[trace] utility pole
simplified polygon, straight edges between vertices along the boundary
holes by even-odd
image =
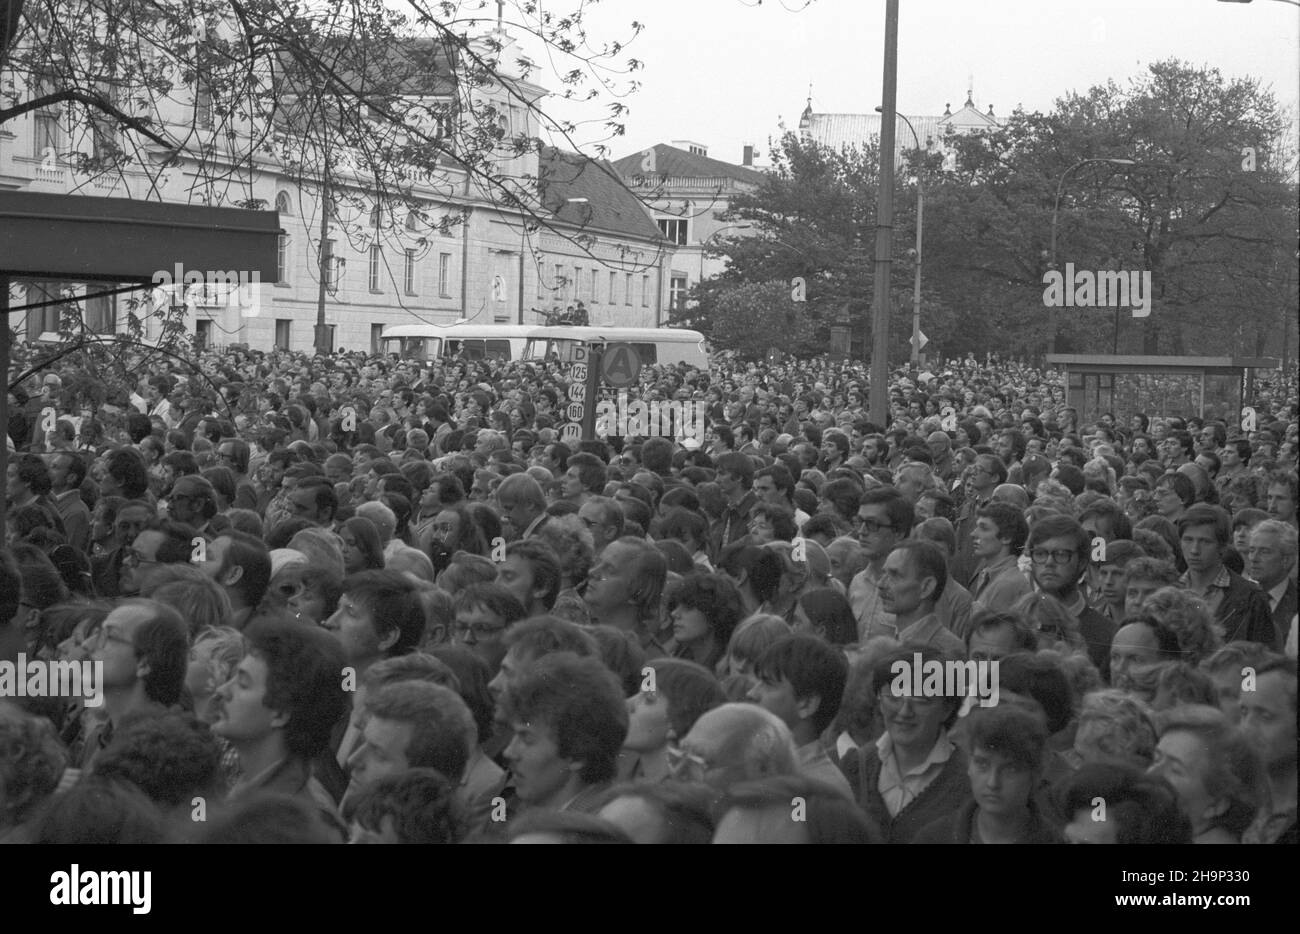
[[[330,274],[329,265],[335,261],[326,251],[332,208],[331,173],[332,167],[327,150],[321,186],[321,203],[320,210],[321,218],[319,234],[320,240],[318,254],[318,276],[319,280],[317,314],[314,338],[314,344],[317,354],[323,355],[331,352],[328,326],[326,322],[326,306],[327,284]]]
[[[4,437],[0,441],[0,475],[7,475],[9,416],[8,392],[11,373],[10,362],[11,352],[10,309],[10,277],[0,272],[0,360],[3,366],[6,393],[0,399],[0,428],[4,433]],[[5,529],[7,517],[7,503],[0,498],[0,542],[5,541]],[[0,43],[0,53],[4,44]]]
[[[872,311],[872,349],[870,371],[869,411],[871,421],[883,427],[887,420],[889,396],[888,378],[889,360],[890,277],[892,260],[893,193],[894,177],[897,82],[897,60],[899,0],[886,0],[885,46],[882,91],[882,115],[880,140],[873,306]]]

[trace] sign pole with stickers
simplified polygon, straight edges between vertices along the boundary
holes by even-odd
[[[598,344],[587,347],[579,345],[574,348],[572,365],[569,371],[570,384],[567,392],[568,400],[565,410],[567,421],[560,429],[560,440],[574,449],[580,441],[595,439],[596,404],[599,384],[599,372],[601,349]],[[594,367],[597,375],[593,378],[592,373]]]
[[[595,440],[596,413],[600,382],[601,365],[604,349],[602,345],[594,343],[588,347],[588,359],[589,373],[585,385],[584,409],[581,420],[582,440]]]

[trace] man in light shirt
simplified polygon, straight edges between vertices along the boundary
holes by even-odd
[[[1008,612],[1018,600],[1032,592],[1032,584],[1018,568],[1018,559],[1028,537],[1028,527],[1022,511],[1006,503],[992,502],[976,510],[976,522],[970,536],[974,546],[973,555],[979,562],[971,587],[971,594],[978,608],[994,612]]]
[[[885,561],[893,547],[909,535],[915,520],[914,507],[893,487],[881,487],[864,493],[857,515],[856,530],[859,543],[867,560],[867,566],[852,578],[849,589],[849,601],[857,622],[859,641],[881,635],[897,638],[898,628],[892,614],[885,610],[879,589]]]

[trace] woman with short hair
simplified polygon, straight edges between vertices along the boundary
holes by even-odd
[[[1182,705],[1163,712],[1156,719],[1160,737],[1149,773],[1163,777],[1175,788],[1182,809],[1192,823],[1193,843],[1240,843],[1242,835],[1253,821],[1266,793],[1263,766],[1258,754],[1218,708],[1202,705]]]

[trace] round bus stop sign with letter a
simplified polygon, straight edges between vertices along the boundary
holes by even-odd
[[[606,383],[616,388],[621,388],[635,385],[638,381],[641,368],[641,362],[638,352],[628,343],[614,343],[606,346],[601,362],[601,375]]]

